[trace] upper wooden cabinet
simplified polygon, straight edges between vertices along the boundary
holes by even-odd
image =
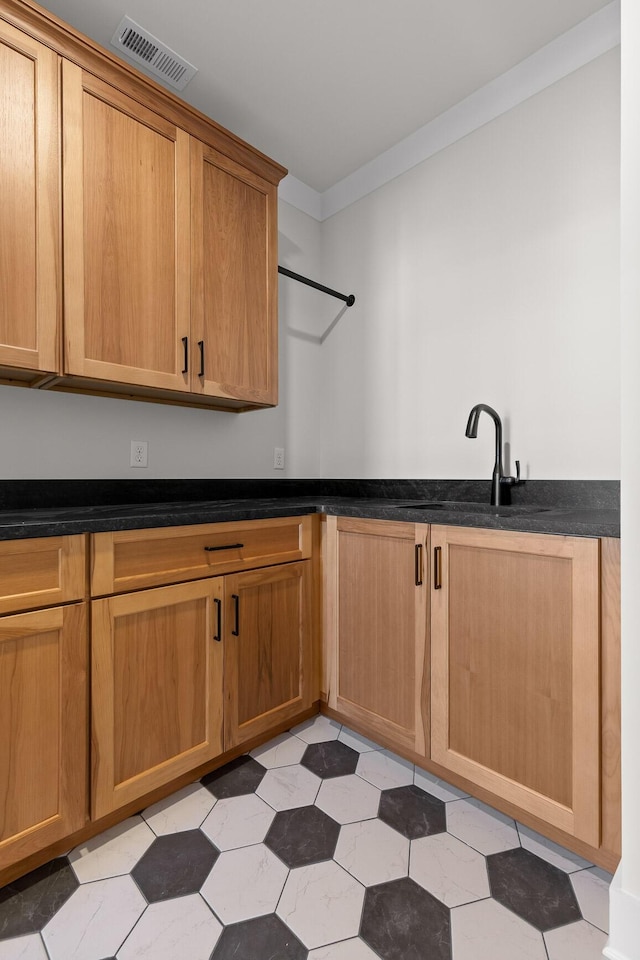
[[[28,381],[38,380],[37,371],[54,372],[58,369],[59,259],[59,157],[57,56],[46,47],[0,19],[0,169],[2,177],[2,202],[0,206],[0,369],[1,378]]]
[[[276,404],[277,400],[277,187],[218,152],[192,138],[191,154],[192,240],[191,244],[192,298],[192,337],[198,350],[194,375],[194,388],[206,395],[236,399],[258,404]]]
[[[600,840],[600,671],[599,542],[592,539],[433,526],[434,578],[431,601],[431,680],[432,760],[565,832],[598,848]]]
[[[286,170],[30,2],[3,0],[0,16],[0,172],[5,189],[0,221],[0,380],[16,380],[53,390],[99,393],[225,409],[242,410],[277,404],[277,185]]]
[[[189,337],[189,135],[70,62],[63,61],[64,223],[65,372],[89,378],[184,391],[190,390],[182,338]]]

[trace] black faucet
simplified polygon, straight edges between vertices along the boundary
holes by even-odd
[[[520,462],[516,460],[516,477],[503,476],[502,453],[502,425],[501,420],[497,412],[489,406],[481,403],[474,406],[470,412],[465,433],[466,437],[475,439],[477,435],[478,422],[480,413],[484,411],[493,419],[495,427],[495,462],[492,476],[491,495],[491,504],[496,506],[510,504],[511,499],[510,494],[511,487],[520,482]]]

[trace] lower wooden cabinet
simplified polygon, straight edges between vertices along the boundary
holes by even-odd
[[[428,588],[425,563],[429,526],[419,524],[327,517],[327,564],[326,591],[328,664],[326,681],[328,705],[345,719],[365,728],[388,745],[425,755],[428,743],[428,665],[427,620]]]
[[[433,526],[430,531],[437,579],[431,592],[431,756],[435,762],[572,836],[598,847],[600,842],[600,702],[599,541],[592,539]]]
[[[223,665],[223,644],[217,632],[217,610],[223,599],[223,578],[215,578],[115,596],[92,602],[92,817],[96,819],[131,802],[222,753]]]
[[[256,736],[263,734],[281,722],[294,717],[311,706],[313,697],[311,680],[312,650],[310,560],[284,564],[225,577],[225,749],[229,749]]]
[[[88,816],[87,779],[87,725],[88,713],[86,616],[83,602],[70,605],[0,617],[0,871],[62,839],[82,827]]]
[[[96,819],[118,809],[246,741],[295,716],[311,704],[311,670],[310,561],[303,561],[93,600],[92,609],[92,817]]]

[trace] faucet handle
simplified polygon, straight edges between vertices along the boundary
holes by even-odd
[[[516,473],[515,484],[520,483],[520,461],[516,459],[515,463],[516,469]]]

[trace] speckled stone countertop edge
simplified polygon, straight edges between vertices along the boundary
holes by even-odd
[[[285,497],[274,498],[110,505],[0,511],[0,540],[20,539],[221,522],[274,518],[317,513],[367,519],[378,519],[570,536],[605,538],[620,536],[619,510],[594,507],[547,506],[540,512],[504,516],[455,510],[412,508],[407,502],[388,499],[353,497]]]

